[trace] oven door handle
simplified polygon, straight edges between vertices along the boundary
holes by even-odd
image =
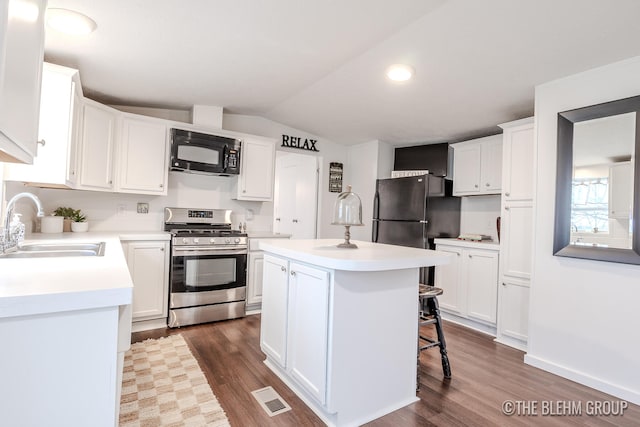
[[[209,249],[205,248],[183,247],[173,247],[173,256],[188,256],[211,255],[218,255],[222,256],[229,255],[246,255],[249,251],[246,249]]]

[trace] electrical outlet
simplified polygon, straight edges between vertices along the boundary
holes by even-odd
[[[124,216],[126,213],[127,208],[125,204],[118,204],[117,207],[117,212],[116,212],[118,216]]]
[[[148,214],[149,210],[149,206],[148,203],[144,203],[140,202],[138,203],[137,204],[137,213],[142,214]]]

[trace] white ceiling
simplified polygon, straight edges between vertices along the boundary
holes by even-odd
[[[194,104],[223,106],[228,113],[258,115],[339,143],[352,144],[376,139],[396,144],[454,141],[500,132],[496,124],[533,115],[534,85],[640,54],[640,0],[270,0],[49,0],[49,6],[73,9],[89,15],[97,22],[98,30],[86,38],[76,39],[47,30],[45,60],[79,69],[86,95],[105,103],[167,108],[188,109]],[[411,82],[393,84],[384,77],[384,69],[392,63],[408,63],[417,70]]]

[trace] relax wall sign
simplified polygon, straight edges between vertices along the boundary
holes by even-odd
[[[319,151],[316,147],[317,140],[304,138],[298,137],[282,134],[282,142],[281,147],[287,147],[301,149],[310,151],[319,152]]]

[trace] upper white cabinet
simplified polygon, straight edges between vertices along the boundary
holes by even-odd
[[[457,196],[494,194],[500,194],[502,182],[502,135],[491,136],[453,144],[454,154],[453,168],[454,182],[453,194]]]
[[[236,181],[236,188],[234,192],[234,196],[237,200],[260,201],[272,201],[273,197],[275,161],[275,140],[247,135],[242,135],[243,140],[241,148],[241,167],[240,174]]]
[[[506,202],[521,200],[533,200],[533,159],[534,155],[533,144],[533,127],[532,123],[527,123],[504,129],[503,138],[503,196]]]
[[[4,179],[10,181],[19,181],[36,184],[40,186],[63,187],[74,187],[76,180],[76,144],[79,134],[82,115],[82,109],[81,100],[82,96],[78,71],[76,70],[44,62],[43,67],[39,130],[39,139],[43,141],[34,160],[32,165],[9,163],[5,164]]]
[[[167,195],[169,144],[166,121],[122,112],[118,142],[118,160],[116,164],[118,175],[116,192]]]
[[[114,187],[113,178],[113,166],[114,148],[116,141],[116,135],[118,114],[116,110],[85,98],[83,105],[83,124],[78,154],[79,168],[79,174],[78,189],[100,191],[113,191]]]
[[[633,166],[629,161],[613,164],[609,169],[609,218],[624,219],[629,219],[631,215],[631,204],[633,197]]]
[[[44,14],[47,0],[9,0],[0,3],[0,161],[8,162],[31,163],[36,153],[37,148],[42,66],[44,51]]]
[[[528,322],[529,292],[532,264],[533,219],[535,170],[534,155],[534,118],[529,118],[500,125],[503,129],[503,162],[504,166],[500,252],[500,279],[498,307],[497,341],[526,351]]]

